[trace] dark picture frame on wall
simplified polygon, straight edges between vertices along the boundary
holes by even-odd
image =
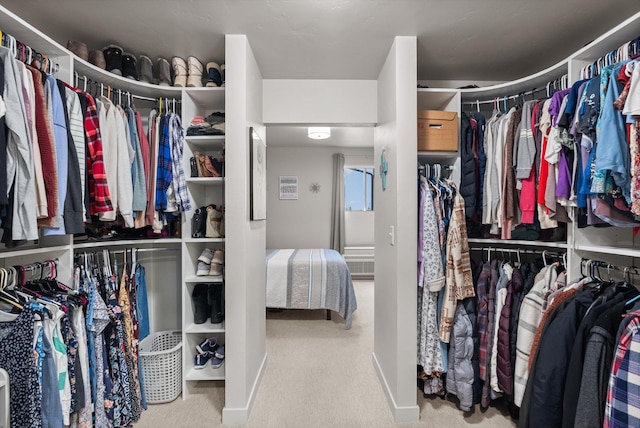
[[[250,221],[266,220],[266,145],[252,126],[249,129],[250,153]]]

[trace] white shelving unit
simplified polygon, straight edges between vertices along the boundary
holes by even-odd
[[[213,369],[210,364],[200,369],[195,368],[196,345],[206,338],[215,337],[218,344],[225,344],[226,323],[212,324],[209,319],[202,324],[194,324],[194,306],[192,294],[196,284],[223,284],[224,291],[224,276],[196,276],[197,259],[205,248],[225,250],[225,237],[215,238],[192,238],[191,219],[195,209],[214,203],[218,208],[225,205],[225,177],[188,177],[186,181],[192,204],[192,210],[183,214],[182,289],[183,327],[183,370],[185,374],[183,382],[183,398],[188,398],[192,391],[195,381],[225,381],[225,365],[217,369]],[[188,88],[184,91],[183,104],[183,125],[186,129],[195,116],[206,116],[215,111],[225,111],[225,88]],[[190,172],[189,161],[196,152],[223,158],[226,140],[224,136],[186,136],[183,161],[186,173]]]

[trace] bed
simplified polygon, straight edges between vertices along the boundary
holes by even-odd
[[[357,309],[357,304],[350,272],[343,257],[339,252],[329,249],[279,249],[266,251],[266,307],[271,308],[296,309],[325,309],[337,312],[346,320],[345,330],[351,328],[353,312]]]

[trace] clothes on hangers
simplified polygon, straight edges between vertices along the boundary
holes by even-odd
[[[8,178],[0,184],[0,221],[4,232],[2,241],[11,247],[20,241],[37,239],[40,228],[43,235],[84,234],[86,223],[94,222],[96,216],[104,222],[120,221],[125,228],[141,228],[155,224],[160,232],[166,223],[165,214],[186,211],[191,207],[182,165],[184,134],[179,116],[173,112],[167,112],[149,123],[163,150],[153,153],[139,114],[130,106],[119,106],[106,96],[96,97],[62,82],[54,77],[15,58],[10,49],[0,46],[0,66],[2,89],[0,108],[0,121],[5,131],[0,139],[0,169]],[[151,182],[161,186],[160,204],[149,204]],[[153,157],[161,154],[163,161],[159,163],[160,175],[152,169]],[[155,183],[157,177],[162,177],[162,181]],[[169,204],[161,203],[166,198]],[[148,208],[154,210],[147,215]]]
[[[16,266],[13,274],[4,268],[0,271],[0,293],[27,299],[15,317],[4,317],[3,305],[0,310],[0,366],[11,374],[11,427],[35,426],[54,427],[69,425],[85,427],[98,426],[129,426],[138,420],[146,405],[138,361],[139,319],[144,317],[144,335],[149,335],[148,312],[145,302],[140,309],[136,303],[146,301],[146,286],[144,282],[144,268],[132,257],[125,257],[125,263],[120,269],[107,250],[98,254],[79,256],[74,271],[74,284],[70,288],[52,279],[43,279],[42,265]]]
[[[419,176],[419,216],[420,220],[418,250],[418,364],[421,368],[420,378],[423,383],[424,394],[441,394],[445,391],[442,375],[448,372],[449,361],[454,357],[447,353],[447,345],[455,328],[455,314],[467,311],[457,310],[458,301],[475,294],[472,281],[464,211],[465,202],[451,181],[432,175],[432,170],[439,170],[438,166],[423,166],[422,171],[430,170]],[[461,385],[469,371],[465,369],[459,373],[458,381],[452,384],[459,384],[461,391],[466,389]],[[462,335],[465,328],[458,323],[458,335]],[[453,354],[464,353],[465,349],[461,347]]]

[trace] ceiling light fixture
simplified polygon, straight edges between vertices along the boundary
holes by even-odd
[[[309,127],[308,130],[308,137],[312,139],[325,139],[330,138],[331,134],[331,128],[329,127]]]

